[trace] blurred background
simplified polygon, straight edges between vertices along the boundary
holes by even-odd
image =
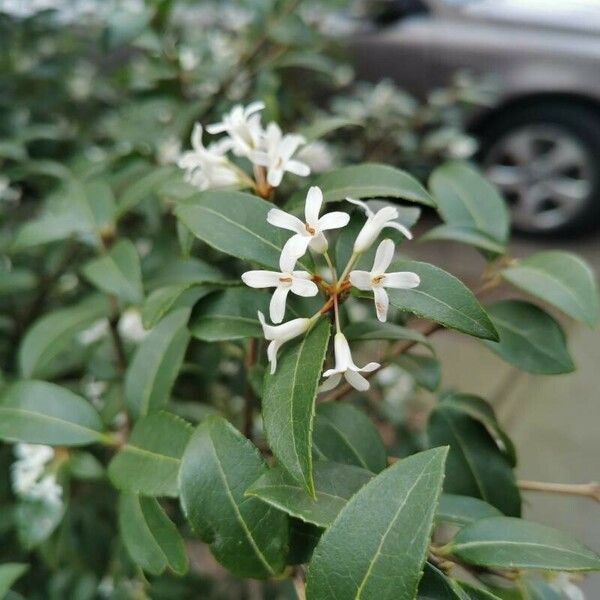
[[[26,268],[14,269],[5,254],[21,225],[47,205],[60,216],[60,199],[53,195],[62,181],[104,175],[116,190],[138,179],[147,182],[136,214],[150,233],[160,231],[155,204],[176,199],[179,174],[175,164],[196,121],[210,123],[233,104],[264,100],[266,117],[303,134],[310,142],[300,156],[316,172],[358,161],[384,162],[405,168],[425,182],[433,167],[448,159],[473,159],[500,189],[511,209],[514,237],[511,253],[516,257],[549,247],[578,251],[600,275],[600,3],[595,0],[366,0],[359,3],[280,0],[0,0],[0,306],[19,303],[15,291],[28,292],[36,286],[36,250],[27,255]],[[520,452],[520,478],[577,483],[600,479],[597,365],[600,360],[600,335],[571,323],[569,340],[579,370],[571,375],[543,379],[516,371],[468,339],[444,332],[435,339],[444,365],[443,384],[490,398]],[[570,531],[598,552],[600,548],[600,509],[589,499],[526,494],[526,516]],[[430,399],[399,372],[382,408],[396,415],[401,445],[419,444]],[[485,262],[474,250],[451,243],[426,242],[408,245],[407,253],[442,266],[473,286]],[[43,233],[50,243],[74,223],[59,216]],[[0,353],[10,354],[12,334],[0,319]],[[595,575],[582,584],[590,599],[600,598],[600,577]],[[68,581],[55,581],[52,598],[67,598]],[[416,231],[433,225],[433,215],[425,214]],[[198,560],[200,570],[216,569],[203,554]],[[74,282],[58,281],[66,293]],[[19,239],[21,250],[28,251],[27,239]],[[145,261],[153,261],[152,249],[147,247]],[[113,597],[109,581],[105,597]]]

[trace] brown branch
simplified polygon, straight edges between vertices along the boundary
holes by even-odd
[[[300,568],[296,568],[293,573],[292,580],[294,587],[298,600],[306,600],[305,582],[304,581],[301,570]]]
[[[588,497],[600,502],[600,483],[595,482],[591,482],[583,484],[576,484],[556,483],[535,481],[523,480],[519,480],[518,483],[519,490],[579,496]]]

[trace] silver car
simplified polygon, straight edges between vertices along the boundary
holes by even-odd
[[[489,177],[504,193],[511,205],[515,229],[531,233],[568,233],[591,229],[600,224],[600,0],[387,0],[379,18],[352,39],[352,50],[359,76],[372,80],[388,77],[415,94],[422,95],[434,88],[448,84],[456,70],[467,70],[476,75],[493,77],[499,88],[498,102],[490,109],[477,115],[471,126],[481,143],[480,159]]]

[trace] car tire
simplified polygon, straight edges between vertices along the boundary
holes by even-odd
[[[478,133],[480,144],[479,159],[490,180],[497,185],[507,200],[511,211],[513,230],[533,236],[564,235],[581,234],[600,227],[600,115],[585,106],[564,102],[550,102],[543,104],[538,103],[503,111],[487,119],[486,124]]]

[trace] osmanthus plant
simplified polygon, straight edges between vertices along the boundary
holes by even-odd
[[[26,327],[0,391],[0,439],[15,445],[2,451],[2,469],[10,469],[12,492],[1,490],[0,501],[10,516],[1,525],[0,594],[14,586],[13,598],[67,597],[87,585],[90,598],[251,598],[245,579],[265,580],[261,597],[400,600],[553,600],[574,594],[574,574],[600,569],[600,556],[565,533],[521,518],[521,487],[515,476],[516,450],[485,398],[443,388],[431,333],[449,329],[471,337],[508,362],[530,373],[557,375],[574,370],[562,327],[548,309],[593,326],[598,320],[598,294],[591,270],[576,255],[545,251],[520,260],[508,255],[508,215],[499,194],[469,165],[449,162],[433,172],[427,189],[406,172],[381,164],[350,165],[309,179],[309,168],[296,156],[304,138],[261,123],[262,103],[234,107],[220,122],[194,128],[192,148],[178,159],[187,181],[180,181],[168,207],[176,217],[163,216],[169,239],[156,239],[157,251],[144,254],[138,231],[122,220],[128,191],[82,185],[76,204],[87,227],[71,242],[87,251],[69,255],[85,285]],[[395,457],[384,415],[373,409],[384,367],[400,363],[420,387],[438,396],[427,426],[427,448]],[[441,268],[397,254],[410,240],[422,206],[437,211],[443,221],[420,238],[453,240],[477,248],[488,263],[475,292]],[[599,496],[598,487],[529,483],[525,487]],[[488,291],[516,288],[520,298],[486,302]],[[204,544],[234,580],[212,567],[208,575]],[[40,234],[27,223],[16,239]],[[290,195],[280,193],[283,181],[299,188]],[[202,132],[222,136],[205,146]]]

